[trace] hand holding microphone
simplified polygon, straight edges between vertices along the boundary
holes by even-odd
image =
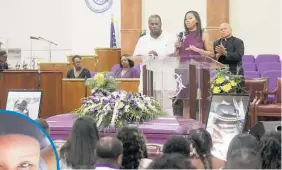
[[[183,32],[179,32],[181,33],[177,34],[178,41],[175,43],[175,47],[176,49],[180,49],[181,46],[184,39],[183,36]]]

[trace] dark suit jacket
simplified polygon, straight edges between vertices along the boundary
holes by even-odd
[[[242,40],[233,36],[229,37],[231,38],[225,39],[222,38],[215,41],[213,46],[214,50],[214,55],[216,55],[215,47],[221,44],[222,43],[226,49],[227,53],[227,56],[220,56],[220,59],[219,57],[218,61],[223,64],[229,65],[230,70],[233,74],[237,74],[243,75],[243,70],[241,66],[242,60],[242,58],[244,54],[244,44]]]

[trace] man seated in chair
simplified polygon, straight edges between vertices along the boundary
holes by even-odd
[[[69,70],[67,73],[67,78],[91,78],[91,74],[89,70],[83,67],[81,61],[81,56],[76,55],[72,57],[72,60],[74,68]]]
[[[4,70],[8,69],[7,58],[7,52],[5,51],[0,51],[0,70]]]

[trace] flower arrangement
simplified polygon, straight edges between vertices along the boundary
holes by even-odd
[[[211,83],[211,90],[213,94],[228,93],[237,93],[243,87],[239,86],[243,79],[243,76],[239,75],[235,75],[231,73],[228,69],[229,68],[225,68],[221,69],[217,69],[216,72],[215,76]]]
[[[101,129],[104,129],[108,127],[119,128],[128,124],[137,124],[145,122],[151,120],[158,118],[156,117],[167,115],[161,109],[161,107],[158,101],[150,97],[144,95],[138,94],[128,93],[124,91],[117,90],[118,85],[115,79],[109,77],[108,78],[105,73],[102,74],[98,74],[93,78],[87,80],[86,84],[92,91],[92,95],[86,98],[82,98],[82,106],[75,111],[74,113],[79,116],[89,116],[93,118],[97,122],[97,126]]]
[[[87,79],[85,83],[86,86],[90,89],[95,89],[97,91],[108,93],[106,92],[113,92],[117,90],[118,88],[118,83],[113,77],[109,76],[110,74],[106,72],[102,72],[104,73],[98,73],[92,78]]]

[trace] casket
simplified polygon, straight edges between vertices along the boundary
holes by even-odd
[[[147,145],[156,146],[160,146],[165,143],[168,138],[173,135],[182,135],[187,137],[192,129],[204,128],[203,124],[193,119],[178,117],[170,116],[172,117],[163,117],[138,125],[138,128],[142,131],[145,136],[147,140]],[[72,126],[77,116],[73,114],[69,113],[70,114],[63,114],[50,117],[47,119],[50,129],[50,135],[53,141],[60,140],[67,140],[68,136],[71,132]],[[115,136],[118,129],[110,129],[99,131],[100,137],[107,136]]]

